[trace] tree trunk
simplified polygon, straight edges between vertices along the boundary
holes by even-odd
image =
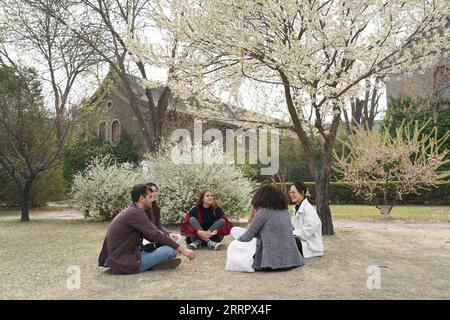
[[[321,169],[315,175],[315,192],[316,190],[315,200],[316,208],[319,216],[322,222],[322,235],[333,235],[334,231],[333,224],[331,216],[331,211],[329,205],[329,192],[330,178],[330,174],[329,170]]]
[[[163,133],[163,128],[165,124],[166,120],[167,113],[169,101],[170,91],[169,87],[165,87],[163,93],[160,98],[157,104],[157,118],[155,119],[152,118],[152,121],[154,121],[154,129],[155,127],[154,136],[154,142],[156,147],[159,147],[160,142],[162,141]]]
[[[56,111],[56,128],[57,142],[58,144],[62,144],[65,136],[65,131],[64,133],[65,128],[64,117],[64,111],[62,111],[61,109]]]
[[[126,75],[126,72],[123,66],[122,74],[119,75],[125,87],[130,103],[130,107],[133,111],[138,123],[139,128],[142,134],[146,148],[151,152],[155,150],[154,138],[150,137],[150,134],[141,111],[139,108],[139,104],[137,99],[131,87],[131,85]]]
[[[21,203],[21,222],[28,222],[29,220],[30,199],[31,197],[31,182],[27,181],[24,186],[21,196],[22,196]]]
[[[345,135],[348,137],[351,133],[351,125],[350,120],[348,116],[347,110],[344,107],[343,112],[345,123]]]
[[[377,205],[376,208],[378,208],[380,210],[380,214],[385,217],[389,217],[390,215],[390,213],[393,207],[393,205]]]
[[[315,178],[316,196],[315,198],[317,211],[322,223],[322,234],[327,235],[333,235],[334,231],[329,204],[329,185],[331,173],[332,149],[340,121],[340,114],[334,116],[330,130],[330,134],[326,139],[324,146],[324,151],[323,162],[320,169],[316,162],[317,157],[315,157],[311,145],[310,140],[307,134],[303,129],[294,104],[293,101],[289,85],[289,81],[282,71],[279,72],[284,85],[286,102],[292,119],[295,131],[300,140],[301,141],[304,153],[308,161],[309,167]]]

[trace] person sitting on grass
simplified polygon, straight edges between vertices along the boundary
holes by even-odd
[[[238,241],[247,242],[251,241],[253,238],[257,238],[256,245],[256,251],[252,267],[255,271],[287,270],[304,265],[304,261],[298,249],[294,238],[292,235],[292,225],[288,209],[288,198],[281,190],[271,185],[263,185],[256,191],[251,202],[251,205],[255,212],[247,230],[240,228],[233,228],[232,233]],[[252,208],[250,214],[253,215]]]
[[[181,239],[180,235],[171,233],[161,224],[161,209],[157,203],[159,191],[155,183],[147,182],[146,185],[151,188],[154,196],[154,200],[152,203],[152,207],[146,209],[146,214],[150,221],[160,230],[164,233],[172,238],[175,242],[180,243]],[[144,238],[143,241],[143,249],[146,251],[151,251],[160,246],[163,245],[155,242],[152,242]]]
[[[186,236],[186,243],[188,244],[189,248],[194,250],[199,249],[204,243],[210,250],[218,250],[225,235],[228,235],[233,226],[220,206],[214,202],[212,191],[208,189],[204,189],[200,193],[196,206],[191,209],[184,219],[180,230],[182,234]]]
[[[181,263],[180,259],[175,257],[177,252],[185,256],[190,260],[195,258],[194,252],[183,245],[177,243],[168,235],[156,227],[149,219],[146,213],[147,209],[151,208],[156,196],[151,187],[144,184],[134,185],[131,191],[131,199],[133,203],[127,208],[121,211],[111,222],[108,227],[98,261],[99,266],[104,267],[109,267],[113,273],[125,273],[129,274],[141,272],[151,269],[156,270],[170,269],[175,268]],[[142,242],[143,238],[163,245],[150,252],[142,251]]]
[[[296,182],[290,187],[289,195],[295,206],[294,214],[292,218],[292,222],[294,229],[293,233],[296,239],[298,248],[304,258],[323,256],[324,248],[322,240],[322,223],[316,211],[306,198],[308,195],[308,190],[304,183],[300,182]]]

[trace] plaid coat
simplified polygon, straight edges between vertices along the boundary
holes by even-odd
[[[245,233],[239,237],[239,241],[247,242],[252,240],[253,236],[257,238],[257,243],[253,266],[254,270],[261,270],[265,268],[278,269],[290,268],[304,265],[304,260],[298,250],[293,233],[293,228],[288,210],[275,210],[267,208],[258,208],[254,217],[249,227]]]

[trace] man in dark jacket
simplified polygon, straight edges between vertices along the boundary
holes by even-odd
[[[145,210],[151,208],[156,196],[152,191],[152,188],[144,184],[134,185],[131,191],[131,198],[133,202],[130,206],[119,213],[111,222],[108,228],[101,252],[99,256],[99,266],[108,267],[115,273],[135,273],[142,272],[149,269],[163,269],[174,268],[180,264],[181,260],[175,257],[177,252],[185,256],[190,260],[195,258],[194,252],[185,246],[174,241],[172,237],[158,229],[149,219]],[[162,245],[150,252],[141,250],[143,238]]]

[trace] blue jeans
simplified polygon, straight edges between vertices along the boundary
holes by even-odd
[[[140,272],[145,271],[162,262],[176,257],[176,250],[166,245],[164,245],[151,252],[141,251],[140,254]]]

